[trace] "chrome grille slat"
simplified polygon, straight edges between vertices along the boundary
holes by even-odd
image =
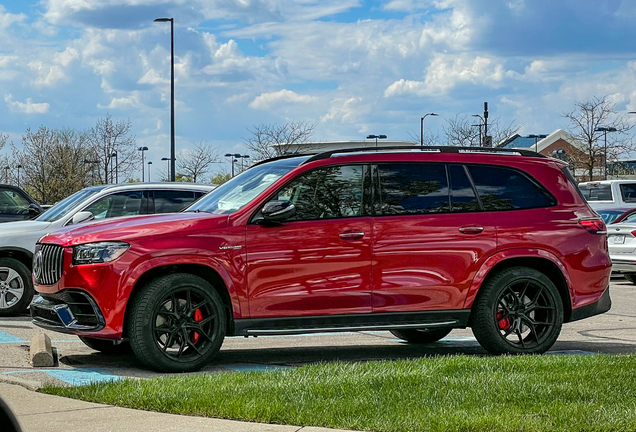
[[[36,251],[36,253],[41,252],[42,257],[40,262],[41,268],[41,272],[39,277],[37,277],[37,272],[33,272],[36,274],[36,283],[44,285],[53,285],[60,279],[63,269],[63,264],[64,248],[58,245],[46,244],[42,244]]]

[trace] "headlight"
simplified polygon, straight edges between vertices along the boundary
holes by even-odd
[[[114,261],[127,251],[130,246],[128,243],[120,242],[101,242],[97,243],[92,243],[75,246],[73,249],[73,265],[77,265],[101,263]]]

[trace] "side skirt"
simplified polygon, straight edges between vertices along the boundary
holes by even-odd
[[[424,312],[351,314],[343,315],[329,315],[302,317],[280,318],[238,319],[234,321],[234,335],[250,336],[295,334],[354,331],[403,329],[414,328],[463,328],[467,326],[470,314],[470,309],[460,310],[428,311]]]

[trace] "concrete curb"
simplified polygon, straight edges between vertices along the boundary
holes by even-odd
[[[29,355],[31,364],[35,367],[50,367],[54,366],[54,357],[50,338],[46,334],[39,332],[32,338],[30,346]]]

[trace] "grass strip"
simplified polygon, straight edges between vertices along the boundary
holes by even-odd
[[[240,372],[174,376],[143,380],[127,380],[74,387],[44,387],[42,392],[94,402],[151,411],[270,423],[386,432],[421,431],[636,431],[636,355],[598,355],[594,356],[523,356],[485,357],[451,356],[411,360],[316,364],[274,372]]]

